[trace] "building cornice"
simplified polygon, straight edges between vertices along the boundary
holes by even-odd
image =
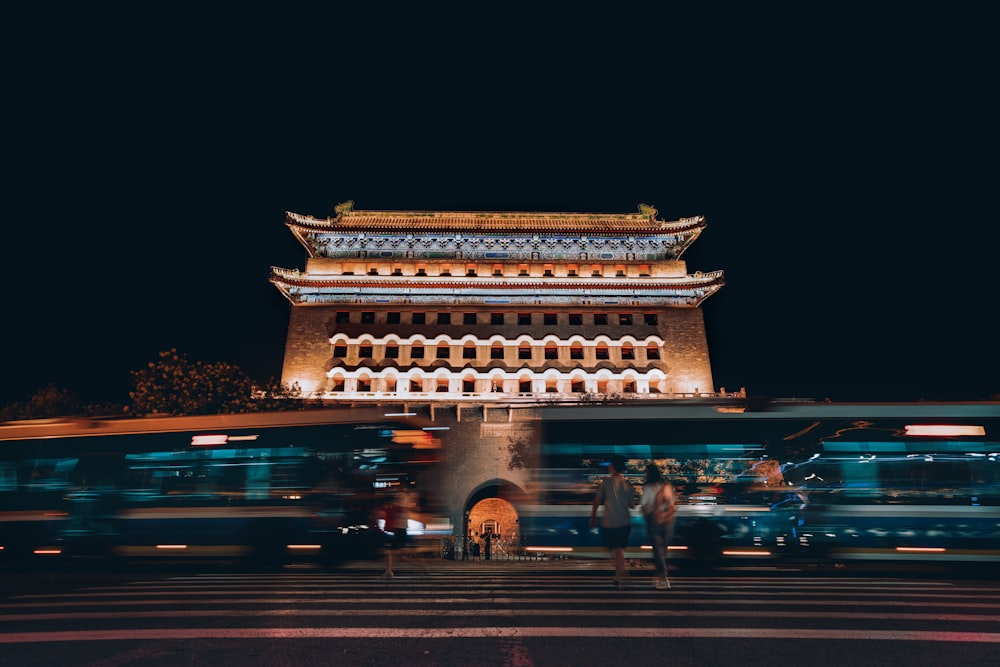
[[[272,266],[270,281],[294,304],[360,303],[363,295],[373,302],[394,303],[483,303],[558,303],[564,301],[569,305],[588,299],[623,298],[641,299],[644,304],[657,303],[673,306],[697,306],[723,286],[723,271],[717,271],[678,277],[645,277],[640,279],[620,280],[604,278],[578,278],[571,280],[556,278],[519,277],[503,278],[461,276],[443,280],[439,277],[404,277],[316,275]]]

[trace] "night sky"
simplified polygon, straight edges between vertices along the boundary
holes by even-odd
[[[130,372],[174,347],[196,360],[233,362],[257,379],[280,375],[289,304],[268,281],[269,267],[305,268],[305,252],[284,225],[284,211],[326,217],[338,202],[353,200],[357,209],[633,212],[640,202],[655,206],[663,220],[705,214],[709,227],[684,256],[690,272],[723,269],[727,285],[704,305],[716,389],[745,387],[752,396],[816,398],[842,401],[982,400],[1000,392],[994,267],[999,235],[996,208],[997,41],[986,34],[986,15],[846,10],[763,10],[757,5],[704,17],[581,10],[569,15],[514,14],[509,8],[436,15],[425,7],[342,14],[102,14],[92,6],[43,16],[10,15],[6,87],[4,269],[4,362],[0,402],[18,401],[51,382],[91,401],[127,401]]]

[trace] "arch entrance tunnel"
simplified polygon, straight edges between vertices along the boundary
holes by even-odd
[[[480,560],[507,559],[518,557],[523,554],[517,509],[514,502],[515,496],[520,494],[520,490],[510,484],[497,480],[482,485],[470,495],[465,507],[465,532],[463,542],[462,559]]]

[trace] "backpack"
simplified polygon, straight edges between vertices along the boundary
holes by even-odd
[[[669,524],[673,522],[675,509],[673,492],[671,486],[666,483],[661,483],[656,495],[656,501],[652,515],[654,522],[658,524],[665,525]]]

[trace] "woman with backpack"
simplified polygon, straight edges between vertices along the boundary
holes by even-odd
[[[649,463],[645,471],[645,478],[640,503],[649,539],[652,546],[655,571],[654,585],[656,589],[669,589],[670,585],[666,564],[666,557],[669,543],[673,533],[674,525],[675,503],[673,485],[663,478],[659,469],[655,464]]]

